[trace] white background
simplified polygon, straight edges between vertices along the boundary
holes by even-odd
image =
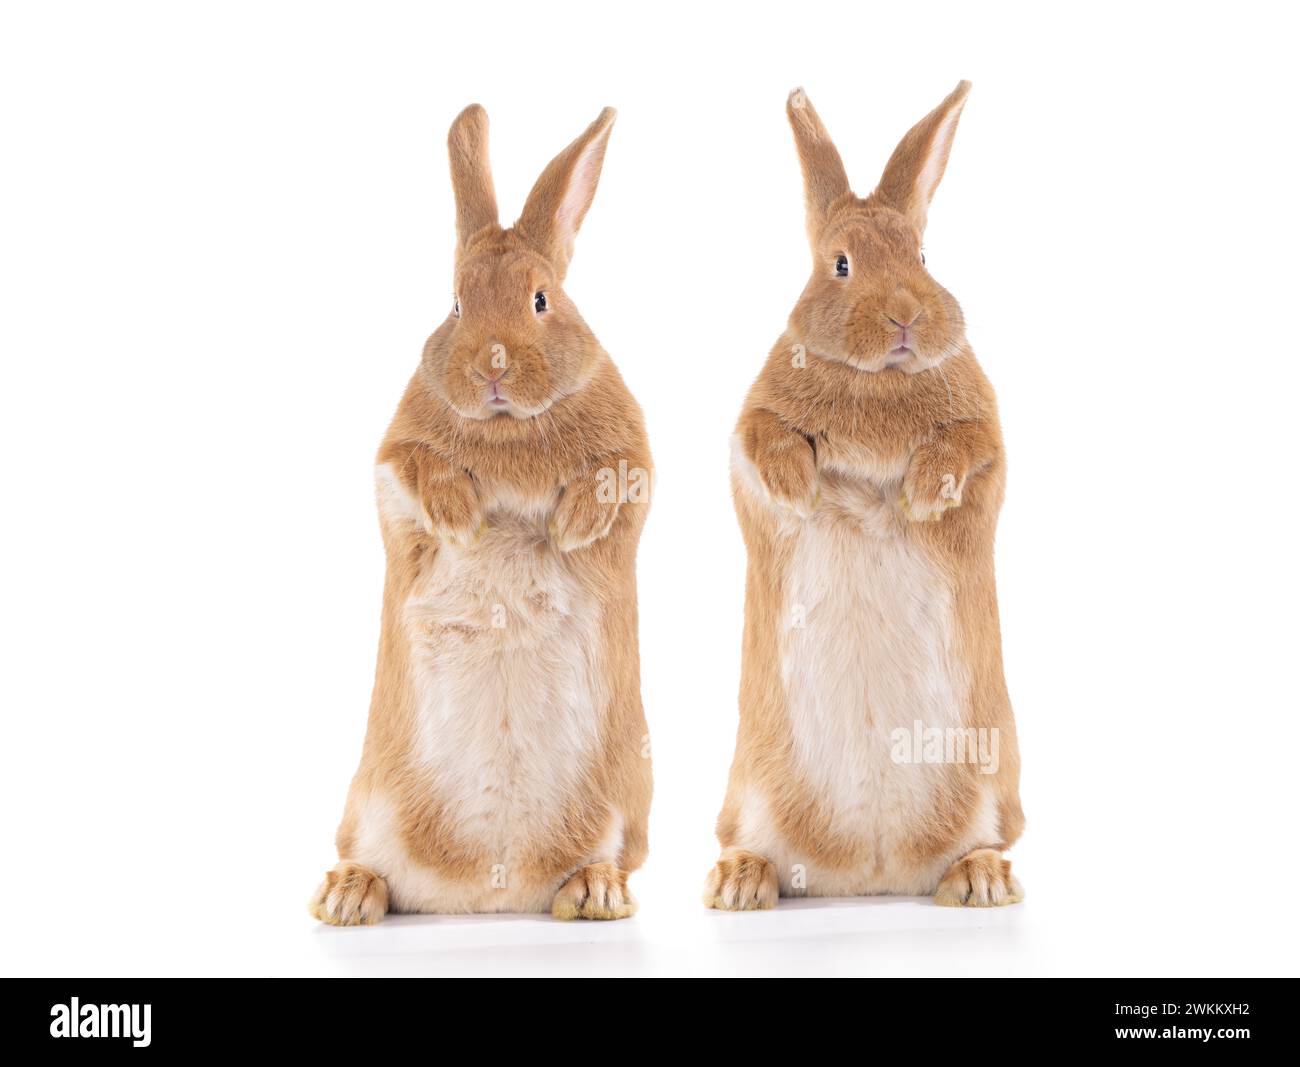
[[[0,26],[3,547],[0,970],[20,974],[653,973],[1245,974],[1296,970],[1296,362],[1295,26],[1284,5],[1110,4],[504,4],[472,5],[6,5]],[[306,915],[359,753],[373,672],[383,561],[372,497],[371,459],[424,342],[449,303],[453,211],[443,144],[452,116],[475,99],[488,107],[501,213],[511,219],[541,167],[608,103],[621,111],[567,287],[645,409],[660,476],[639,557],[643,683],[657,778],[650,861],[634,879],[642,913],[629,923],[560,925],[545,918],[396,918],[373,930],[326,930]],[[787,90],[803,83],[865,194],[900,135],[965,76],[975,81],[926,239],[930,270],[964,303],[970,340],[999,393],[1011,466],[997,552],[1008,677],[1021,730],[1027,834],[1011,854],[1029,900],[999,912],[940,910],[921,900],[811,901],[738,917],[699,906],[735,732],[744,558],[727,484],[727,440],[742,399],[808,275],[798,169],[783,109]]]

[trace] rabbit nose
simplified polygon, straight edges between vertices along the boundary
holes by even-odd
[[[882,309],[887,320],[896,328],[905,332],[913,326],[922,315],[922,304],[907,288],[899,286],[885,302]]]
[[[489,383],[496,383],[506,374],[508,367],[504,346],[495,343],[481,351],[471,364],[473,372]]]

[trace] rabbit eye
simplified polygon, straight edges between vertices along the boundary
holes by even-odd
[[[849,273],[849,264],[846,256],[842,254],[836,257],[835,266],[836,276],[841,277],[847,277]]]
[[[923,249],[920,253],[920,259],[924,267],[926,263],[926,258]]]
[[[544,292],[539,291],[534,294],[534,304],[535,312],[539,314],[545,312],[548,308],[547,298]]]
[[[453,315],[460,318],[461,310],[458,297],[453,296]]]

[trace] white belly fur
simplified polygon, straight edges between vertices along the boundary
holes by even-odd
[[[595,754],[608,698],[602,674],[598,605],[581,587],[565,557],[549,546],[535,519],[495,514],[477,544],[467,550],[444,545],[405,603],[404,614],[417,707],[416,769],[427,775],[431,791],[451,820],[448,830],[461,843],[486,850],[491,859],[479,880],[449,882],[410,858],[394,832],[392,802],[374,794],[364,804],[358,832],[358,858],[382,857],[395,910],[446,911],[546,911],[557,886],[532,884],[518,875],[520,850],[561,834],[561,821]],[[614,861],[621,846],[620,816],[611,811],[609,833],[588,862]],[[381,509],[386,490],[381,476]]]
[[[796,856],[774,826],[768,799],[753,790],[741,799],[741,843],[775,862],[784,892],[789,895],[801,879],[808,895],[854,895],[872,893],[930,894],[950,862],[974,847],[997,840],[997,809],[991,787],[981,782],[981,799],[970,827],[951,855],[936,859],[933,870],[918,871],[912,863],[891,863],[891,855],[909,845],[918,823],[932,812],[935,787],[948,769],[939,763],[895,763],[891,735],[895,729],[961,727],[970,682],[958,652],[951,588],[938,565],[911,535],[896,505],[901,485],[892,479],[878,485],[823,471],[817,511],[807,521],[782,511],[777,519],[792,548],[777,641],[797,772],[828,813],[831,832],[869,841],[874,860],[856,871],[819,867],[815,856]],[[751,465],[741,457],[736,464],[740,481],[751,491],[764,492]]]

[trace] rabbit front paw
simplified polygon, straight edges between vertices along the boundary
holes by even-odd
[[[818,502],[818,491],[815,461],[811,450],[806,447],[770,449],[755,459],[755,467],[770,501],[780,509],[792,512],[802,518],[809,518],[815,510]]]
[[[598,485],[587,479],[582,479],[570,484],[564,489],[550,521],[548,530],[551,542],[562,552],[570,552],[586,547],[609,533],[617,514],[620,503],[617,499],[605,501]]]
[[[467,548],[476,543],[483,531],[485,524],[473,483],[467,475],[458,475],[450,478],[421,481],[421,515],[424,527],[429,536],[456,547]]]
[[[905,475],[899,505],[909,520],[916,522],[938,522],[947,510],[960,506],[967,476],[965,471],[955,470],[944,462],[934,462],[928,457],[918,454],[913,459]]]

